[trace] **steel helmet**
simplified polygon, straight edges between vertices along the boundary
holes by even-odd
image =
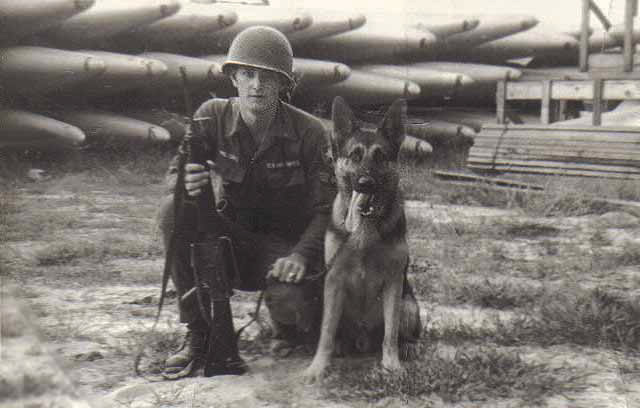
[[[287,79],[291,88],[295,85],[292,66],[293,60],[293,55],[292,48],[286,36],[279,31],[273,28],[265,26],[252,26],[239,33],[234,39],[231,44],[225,61],[222,65],[222,71],[228,76],[230,68],[234,66],[246,66],[264,69],[276,72],[284,75]]]

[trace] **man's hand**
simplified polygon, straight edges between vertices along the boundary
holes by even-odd
[[[307,261],[303,256],[296,253],[289,255],[289,256],[277,259],[272,268],[267,274],[267,278],[273,278],[282,282],[299,283],[305,275],[307,266]]]
[[[189,163],[185,165],[185,188],[189,196],[197,196],[202,193],[202,189],[209,181],[209,170],[204,166],[199,164]]]

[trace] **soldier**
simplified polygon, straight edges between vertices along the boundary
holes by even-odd
[[[331,181],[332,171],[326,159],[327,141],[322,123],[315,117],[282,101],[281,96],[291,91],[295,83],[292,70],[292,50],[286,36],[270,27],[254,26],[239,33],[232,43],[222,68],[237,90],[238,97],[226,99],[211,99],[203,103],[194,114],[194,122],[199,122],[206,143],[211,146],[209,168],[191,162],[185,166],[185,188],[190,196],[199,196],[202,187],[213,180],[219,205],[224,202],[223,218],[229,222],[230,233],[239,268],[241,285],[236,289],[251,291],[263,290],[273,329],[272,351],[283,354],[297,344],[314,342],[321,316],[321,291],[324,268],[323,253],[323,240],[335,191]],[[180,321],[187,324],[188,334],[182,349],[168,358],[165,364],[165,373],[174,376],[189,375],[202,364],[207,340],[208,328],[199,311],[196,296],[191,296],[179,303]],[[172,279],[180,297],[195,285],[185,255],[175,257],[172,269]],[[166,244],[173,227],[173,200],[168,200],[161,208],[161,227]],[[175,184],[176,164],[175,159],[169,173]]]

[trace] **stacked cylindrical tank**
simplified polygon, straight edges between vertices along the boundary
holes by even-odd
[[[5,0],[0,3],[0,146],[58,147],[95,142],[146,140],[163,142],[180,137],[183,131],[183,110],[181,67],[187,68],[190,90],[197,102],[213,95],[224,97],[233,96],[233,87],[219,69],[233,37],[244,28],[255,25],[267,25],[281,30],[291,41],[294,51],[294,69],[298,85],[292,96],[292,103],[319,113],[335,96],[341,95],[353,106],[370,108],[388,104],[398,98],[408,99],[413,110],[455,101],[460,107],[493,100],[496,82],[506,77],[517,78],[523,74],[522,70],[506,65],[506,61],[515,58],[563,59],[578,58],[576,34],[529,30],[539,22],[531,16],[438,16],[425,13],[375,15],[365,10],[350,13],[334,10],[307,10],[183,0]],[[611,35],[605,38],[594,37],[593,47],[612,47],[621,44],[620,36]],[[418,140],[409,139],[415,151],[430,151]]]

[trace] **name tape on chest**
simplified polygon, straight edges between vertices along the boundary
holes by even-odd
[[[268,162],[265,164],[267,169],[274,169],[291,168],[295,168],[300,167],[301,164],[299,160],[291,160],[293,161],[272,162]]]

